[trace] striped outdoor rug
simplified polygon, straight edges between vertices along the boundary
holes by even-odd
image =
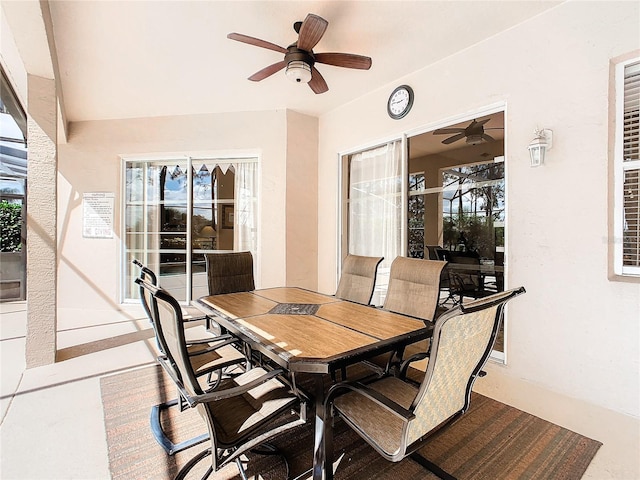
[[[543,479],[547,480],[580,479],[600,446],[600,443],[478,394],[474,394],[470,410],[453,426],[422,448],[422,455],[459,479]],[[206,443],[169,457],[153,439],[149,426],[150,406],[175,397],[176,393],[160,367],[153,366],[101,378],[101,386],[112,480],[151,479],[155,480],[172,479],[182,465],[198,452],[206,448]],[[334,449],[338,463],[335,480],[354,479],[438,479],[409,458],[395,464],[384,460],[342,421],[335,424]],[[274,442],[286,456],[290,469],[289,478],[310,478],[303,473],[311,467],[313,442],[313,420]],[[195,409],[179,413],[173,407],[163,416],[173,439],[183,440],[207,431]],[[247,474],[266,480],[282,480],[287,478],[285,463],[280,456],[263,456],[250,454],[248,461]],[[233,464],[211,476],[212,480],[240,479],[237,468]],[[206,467],[206,459],[195,468],[189,478],[200,478]]]

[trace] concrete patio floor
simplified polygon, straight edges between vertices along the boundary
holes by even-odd
[[[123,306],[121,312],[60,310],[58,324],[58,361],[51,365],[25,370],[26,302],[0,303],[0,359],[1,363],[0,412],[0,476],[3,480],[110,479],[100,387],[100,376],[155,363],[155,344],[152,331],[139,306]],[[491,364],[488,369],[489,375],[477,382],[477,391],[604,443],[583,478],[595,480],[615,479],[628,480],[640,479],[640,422],[633,418],[516,381],[509,384],[492,382],[491,370],[502,367]]]

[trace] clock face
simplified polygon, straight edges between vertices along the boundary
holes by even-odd
[[[408,113],[412,106],[413,102],[413,92],[411,87],[405,85],[397,88],[393,91],[389,98],[387,107],[388,113],[391,118],[398,119],[403,117]]]

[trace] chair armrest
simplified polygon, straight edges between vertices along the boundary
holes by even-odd
[[[429,352],[419,352],[413,355],[412,355],[406,359],[400,364],[399,371],[399,375],[402,379],[406,378],[406,372],[410,364],[414,362],[422,360],[426,358],[429,358],[430,354]]]
[[[192,395],[187,391],[182,382],[175,374],[175,372],[166,356],[160,356],[156,358],[169,376],[170,376],[179,392],[189,406],[192,407],[200,403],[224,399],[240,395],[270,380],[279,375],[283,374],[283,369],[278,369],[272,370],[246,384],[226,389],[212,391],[198,395]]]
[[[194,340],[190,340],[186,342],[188,345],[211,344],[218,342],[224,342],[222,341],[232,340],[234,342],[239,342],[240,340],[236,337],[230,334],[225,334],[221,335],[218,335]]]
[[[331,387],[328,392],[325,402],[325,410],[333,404],[333,398],[336,392],[343,389],[350,390],[367,398],[397,416],[404,420],[409,421],[415,418],[415,415],[412,411],[408,410],[399,404],[393,401],[379,392],[370,388],[359,382],[341,382]]]
[[[284,373],[283,369],[275,369],[265,373],[265,374],[245,384],[230,388],[211,391],[191,398],[194,402],[194,404],[225,399],[240,395]]]
[[[185,318],[183,316],[183,323],[206,320],[208,317],[207,315],[203,315],[201,316]]]
[[[234,344],[240,341],[236,338],[229,338],[222,342],[215,343],[215,344],[201,350],[194,352],[189,352],[189,356],[192,357],[208,353],[213,352],[222,347],[226,345]],[[210,341],[196,341],[192,342],[188,342],[188,346],[204,344],[213,343]]]

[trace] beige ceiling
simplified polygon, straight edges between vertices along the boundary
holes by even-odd
[[[319,116],[369,92],[380,89],[392,90],[406,75],[479,42],[556,5],[561,2],[523,1],[211,1],[56,1],[50,3],[66,118],[70,121],[261,110],[290,109],[314,116]],[[266,66],[282,60],[282,54],[230,40],[225,37],[230,32],[242,33],[286,47],[297,39],[292,24],[312,12],[329,21],[328,30],[313,51],[354,53],[372,57],[373,65],[369,71],[353,70],[324,65],[317,65],[329,85],[328,93],[316,95],[305,85],[290,83],[281,71],[257,84],[246,78]]]

